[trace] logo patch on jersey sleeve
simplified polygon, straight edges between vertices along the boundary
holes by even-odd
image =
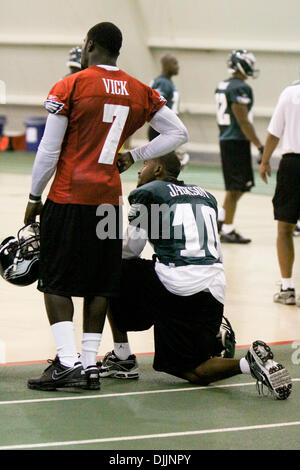
[[[250,99],[247,95],[242,95],[244,96],[238,96],[237,98],[237,102],[242,104],[246,104],[250,103],[251,100]]]
[[[56,101],[57,100],[52,99],[48,99],[44,102],[44,106],[47,111],[53,114],[57,114],[64,106],[64,103]]]

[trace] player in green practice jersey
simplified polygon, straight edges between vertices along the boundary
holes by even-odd
[[[167,106],[171,109],[177,114],[179,113],[179,93],[171,77],[178,75],[179,71],[179,64],[177,59],[172,53],[167,53],[162,56],[161,61],[161,74],[151,81],[150,86],[152,88],[159,92],[167,101]],[[176,154],[180,160],[182,169],[186,167],[190,159],[188,152],[182,147],[176,150]],[[150,126],[148,129],[148,137],[150,141],[159,135],[157,131]]]
[[[250,143],[254,144],[262,155],[263,147],[255,132],[252,119],[253,93],[251,87],[245,82],[249,76],[254,78],[257,74],[255,67],[255,57],[250,52],[243,50],[238,50],[231,53],[228,60],[228,64],[231,76],[227,79],[220,82],[215,91],[217,121],[219,129],[219,138],[222,166],[226,192],[224,203],[219,212],[219,229],[221,233],[221,242],[246,244],[252,240],[243,237],[234,230],[234,218],[238,201],[244,192],[250,191],[254,184]]]
[[[200,385],[206,385],[212,382],[243,373],[248,373],[259,379],[279,398],[289,396],[291,384],[287,371],[272,360],[270,348],[261,341],[254,342],[246,357],[239,360],[234,359],[235,340],[233,331],[228,320],[222,325],[225,294],[225,278],[217,226],[217,202],[213,195],[200,187],[178,180],[181,163],[174,152],[166,156],[147,161],[138,173],[138,187],[129,194],[130,209],[128,217],[129,223],[123,242],[123,256],[120,298],[111,299],[109,317],[114,339],[114,350],[106,354],[102,363],[98,363],[101,377],[138,378],[139,374],[136,358],[131,352],[126,331],[142,331],[154,326],[155,354],[153,368]],[[139,258],[148,239],[155,253],[152,261]],[[259,353],[263,359],[260,364]]]

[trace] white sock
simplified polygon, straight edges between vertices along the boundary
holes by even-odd
[[[74,326],[73,322],[69,321],[65,321],[63,322],[59,322],[51,325],[51,329],[53,334],[59,359],[62,365],[69,367],[73,367],[75,363],[79,361],[76,348],[76,343],[75,339]]]
[[[288,288],[292,288],[293,290],[294,286],[294,283],[293,278],[282,278],[281,280],[282,288],[283,290],[287,290]]]
[[[219,207],[218,210],[218,221],[223,222],[225,219],[225,211],[223,207]]]
[[[84,370],[89,366],[96,364],[96,360],[102,338],[102,334],[98,333],[83,333],[81,345],[82,346],[81,353],[81,359]]]
[[[232,224],[223,224],[222,227],[222,233],[224,234],[228,234],[234,230],[234,225]]]
[[[248,361],[247,362],[246,358],[242,358],[240,361],[240,368],[242,373],[245,374],[251,374],[250,367]]]
[[[114,352],[117,357],[122,360],[126,360],[131,354],[130,346],[128,342],[126,343],[114,343]]]

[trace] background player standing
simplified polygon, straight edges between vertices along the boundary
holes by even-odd
[[[179,71],[179,64],[178,60],[174,54],[168,53],[161,58],[161,74],[153,80],[150,84],[151,88],[152,88],[159,92],[167,101],[166,105],[171,109],[177,114],[179,113],[179,93],[171,77],[178,75]],[[177,149],[176,153],[180,161],[183,169],[188,163],[190,159],[189,154],[185,150],[181,149]],[[150,141],[158,135],[157,131],[150,126],[148,129],[148,137]]]
[[[267,184],[267,177],[271,175],[271,169],[269,161],[281,138],[282,140],[282,158],[279,165],[275,193],[273,199],[274,217],[277,222],[277,254],[281,276],[281,287],[280,291],[274,295],[274,302],[290,305],[300,304],[299,298],[296,303],[295,289],[293,275],[294,257],[295,259],[293,233],[300,214],[300,188],[299,186],[300,176],[300,85],[297,81],[295,84],[284,89],[280,96],[268,128],[268,132],[261,164],[259,170],[262,180]]]
[[[254,177],[252,167],[250,142],[254,144],[262,155],[263,146],[256,134],[252,121],[251,111],[254,99],[252,89],[245,81],[250,77],[255,78],[258,71],[254,69],[256,60],[253,54],[245,50],[236,50],[231,53],[227,61],[231,77],[219,83],[215,92],[215,96],[217,108],[217,121],[220,133],[219,138],[223,174],[224,178],[226,193],[223,205],[219,212],[219,226],[221,243],[248,243],[252,240],[243,237],[237,233],[234,227],[234,219],[238,202],[244,192],[250,191],[254,184]]]
[[[144,159],[153,158],[187,141],[186,129],[176,115],[165,106],[165,100],[156,92],[118,68],[116,62],[122,43],[121,30],[111,23],[104,22],[96,25],[89,30],[83,46],[81,61],[83,70],[62,79],[52,88],[45,102],[45,107],[49,112],[45,132],[38,150],[33,168],[31,192],[25,215],[25,224],[31,223],[41,213],[40,270],[38,289],[44,293],[45,304],[57,351],[56,358],[40,377],[29,379],[28,388],[46,390],[75,386],[96,389],[100,388],[96,357],[100,344],[108,300],[119,293],[122,240],[119,234],[121,185],[117,160],[118,151],[125,140],[147,121],[159,129],[160,135],[151,142],[122,156],[121,171],[143,157]],[[78,361],[73,322],[73,296],[84,298],[82,347],[81,362]],[[114,207],[116,229],[111,236],[101,239],[96,235],[96,227],[101,219],[96,213],[104,205]],[[56,174],[43,208],[41,200],[42,193],[56,169]]]

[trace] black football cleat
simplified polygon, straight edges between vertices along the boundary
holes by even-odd
[[[227,234],[225,234],[221,232],[220,235],[220,241],[223,243],[242,244],[247,244],[251,242],[251,239],[245,238],[243,237],[234,230]]]
[[[27,385],[29,389],[48,391],[54,391],[59,388],[68,388],[73,387],[84,388],[87,384],[87,379],[84,371],[81,362],[76,362],[73,367],[67,367],[61,364],[58,356],[56,356],[54,360],[47,360],[51,364],[44,371],[40,377],[34,378],[28,380]]]

